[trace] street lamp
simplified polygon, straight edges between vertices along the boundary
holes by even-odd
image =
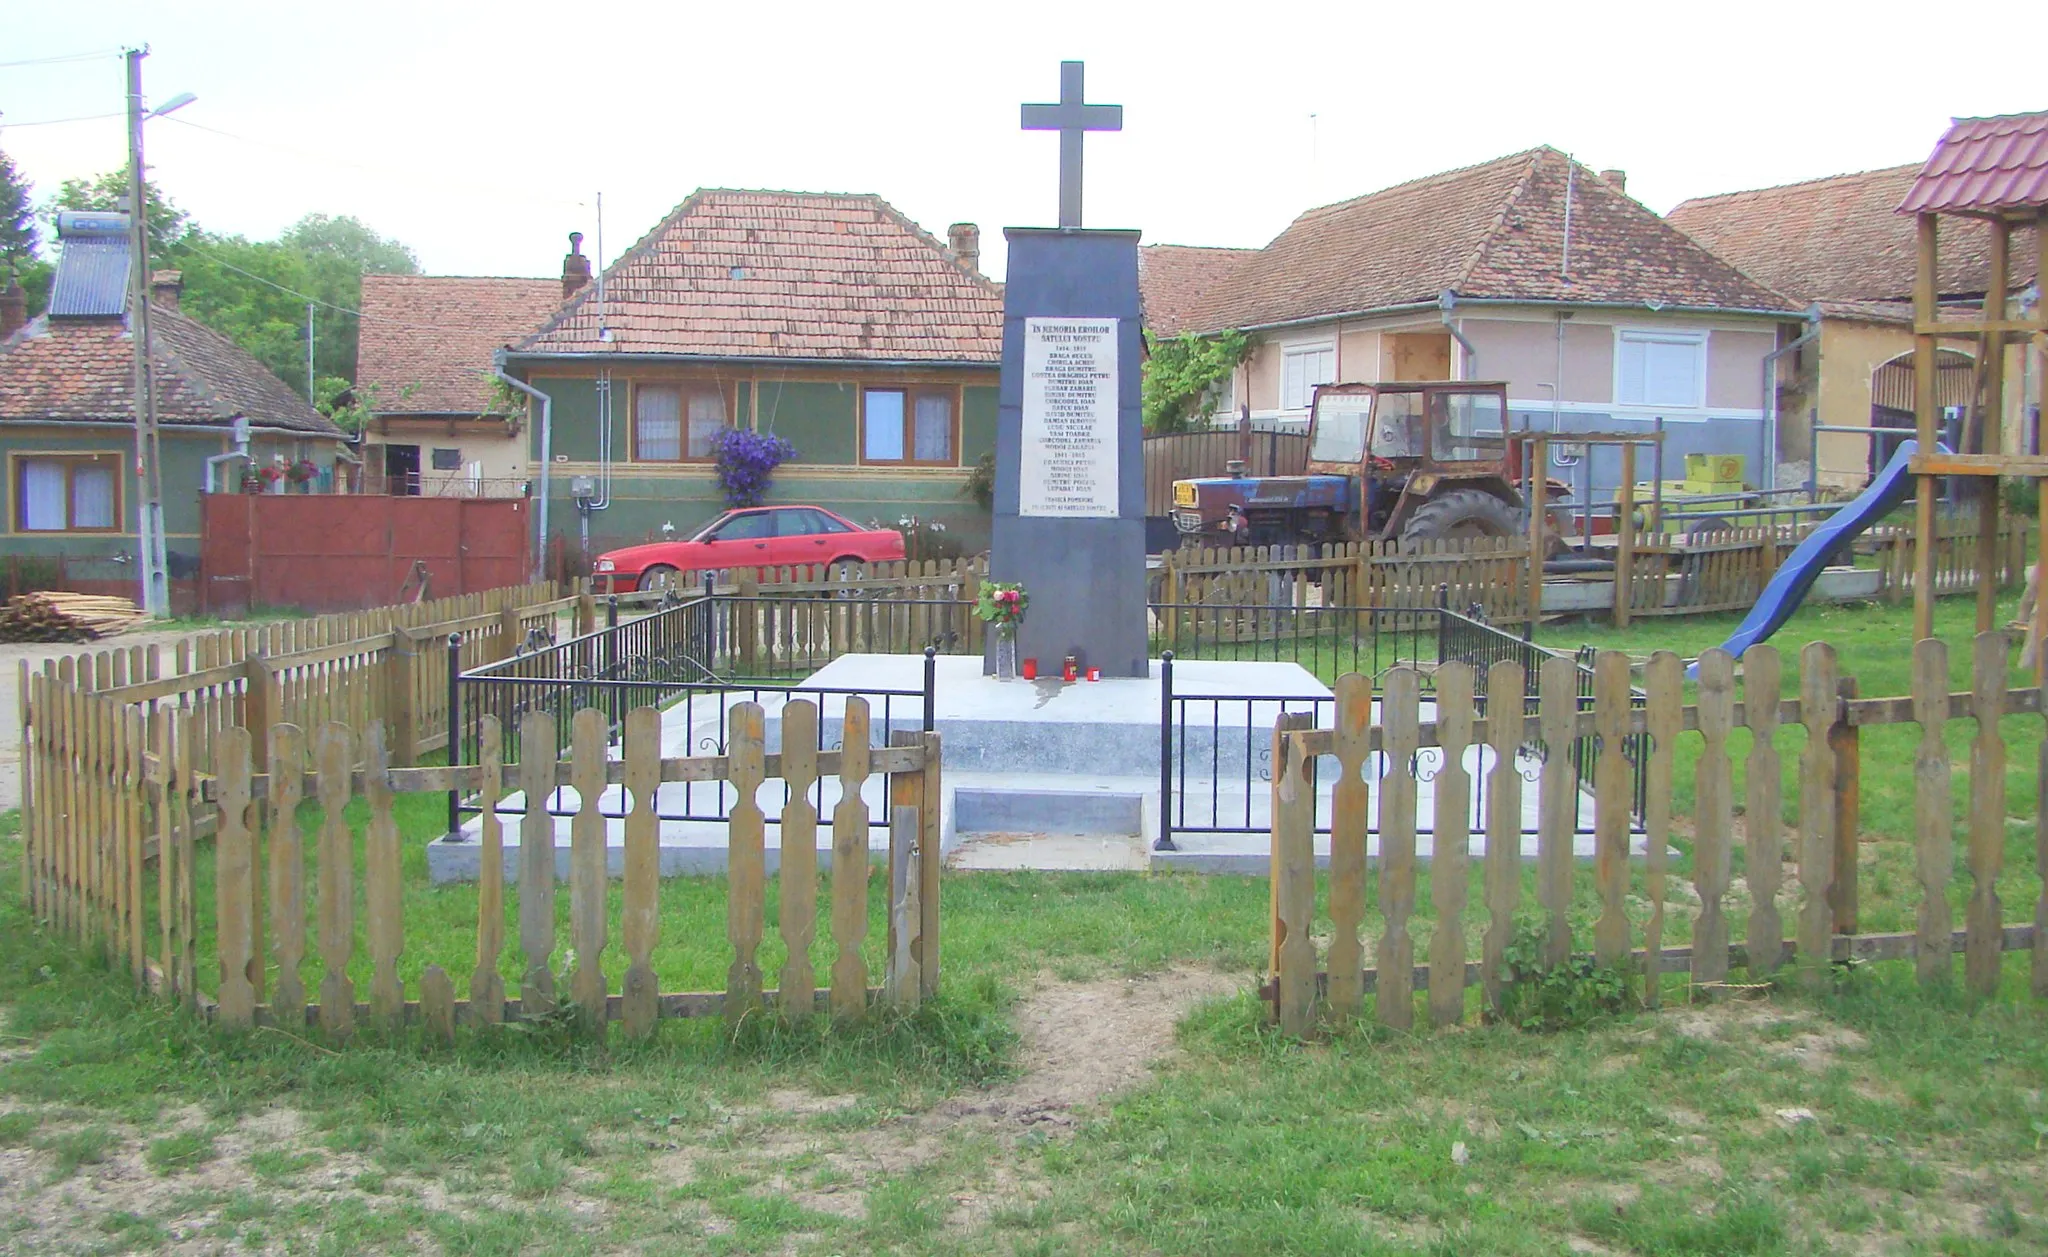
[[[129,170],[131,221],[131,328],[135,351],[134,378],[138,496],[138,526],[143,610],[153,617],[166,617],[170,614],[160,452],[153,377],[149,356],[149,301],[152,277],[149,271],[142,124],[148,119],[167,115],[193,102],[197,96],[189,92],[177,94],[153,110],[144,111],[140,64],[148,49],[127,50]]]

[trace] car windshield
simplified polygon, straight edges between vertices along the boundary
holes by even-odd
[[[1359,462],[1363,454],[1365,419],[1371,405],[1371,395],[1362,393],[1337,393],[1321,392],[1316,400],[1309,458],[1319,461],[1354,463]]]

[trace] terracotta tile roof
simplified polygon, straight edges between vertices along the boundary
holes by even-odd
[[[999,288],[952,260],[944,245],[877,196],[710,189],[695,192],[605,272],[603,322],[612,339],[600,342],[596,285],[586,288],[517,351],[544,354],[666,354],[724,357],[998,363],[1001,355],[1002,303]]]
[[[1139,250],[1139,274],[1141,305],[1145,325],[1157,335],[1170,337],[1199,326],[1203,304],[1211,299],[1236,268],[1259,253],[1258,249],[1164,245],[1149,245]]]
[[[39,317],[0,344],[0,422],[133,422],[133,349],[125,318],[74,319]],[[160,422],[169,425],[224,426],[243,415],[254,425],[341,439],[341,431],[258,362],[225,337],[180,314],[152,304],[151,326]]]
[[[1445,289],[1463,298],[1790,312],[1799,307],[1713,255],[1651,211],[1553,148],[1538,148],[1308,211],[1262,250],[1238,265],[1190,320],[1201,330],[1260,327],[1434,302]],[[1566,187],[1572,187],[1570,279],[1563,276]]]
[[[1979,118],[1954,119],[1897,209],[1902,215],[1927,211],[1961,213],[2048,208],[2048,112]]]
[[[409,276],[365,274],[362,283],[356,381],[359,391],[374,389],[376,414],[476,415],[486,412],[492,392],[487,376],[496,350],[514,344],[537,331],[563,302],[560,280],[500,277]]]
[[[1894,211],[1913,184],[1919,167],[1905,165],[1688,200],[1671,210],[1668,220],[1760,281],[1800,301],[1910,301],[1916,269],[1916,230],[1913,220]],[[1940,290],[1946,294],[1981,293],[1987,283],[1989,230],[1981,223],[1956,220],[1942,224]],[[2034,272],[2031,231],[2016,232],[2011,253],[2015,281],[2022,284]]]

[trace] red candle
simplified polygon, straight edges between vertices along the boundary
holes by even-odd
[[[1022,661],[1021,674],[1023,679],[1028,681],[1037,679],[1037,660],[1033,658],[1027,658]]]
[[[1062,677],[1065,682],[1072,682],[1077,680],[1077,661],[1074,656],[1067,656],[1063,662]]]
[[[1101,678],[1100,668],[1091,666],[1087,671],[1087,680],[1090,682],[1099,682]]]

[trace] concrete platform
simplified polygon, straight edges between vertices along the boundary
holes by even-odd
[[[999,682],[981,675],[978,658],[937,659],[935,722],[944,754],[941,852],[960,868],[1151,868],[1261,874],[1268,868],[1270,727],[1281,710],[1315,710],[1320,722],[1331,719],[1330,690],[1296,664],[1191,661],[1174,667],[1186,753],[1175,755],[1175,851],[1151,851],[1160,831],[1161,685],[1157,677],[1096,682]],[[662,875],[721,873],[726,866],[726,822],[736,792],[726,783],[671,783],[661,786],[656,810],[679,818],[658,823]],[[922,686],[921,656],[846,656],[806,680],[805,687],[850,691],[913,690]],[[676,706],[663,713],[662,755],[719,754],[729,727],[729,709],[745,695]],[[426,851],[432,881],[472,880],[478,875],[480,818],[470,817],[458,841],[434,840]],[[872,700],[871,741],[885,744],[891,731],[921,728],[922,700]],[[614,785],[598,799],[606,819],[609,873],[622,876],[624,789]],[[1425,751],[1417,790],[1420,856],[1428,859],[1435,804],[1435,771]],[[756,798],[768,819],[767,868],[778,869],[784,785],[770,781]],[[886,778],[876,774],[862,790],[870,814],[869,857],[883,859],[889,838],[881,820]],[[820,815],[818,858],[829,868],[832,813],[841,796],[837,778],[820,781],[812,796]],[[501,802],[508,880],[517,880],[516,847],[525,798],[516,792]],[[1537,808],[1534,761],[1523,761],[1523,856],[1534,858]],[[819,694],[823,742],[836,747],[842,737],[845,694]],[[1477,746],[1466,751],[1475,830],[1492,751]],[[1329,756],[1318,761],[1318,817],[1328,818],[1338,764]],[[572,817],[553,818],[557,876],[567,878]],[[783,696],[763,695],[769,750],[780,751]],[[1384,756],[1366,763],[1370,807],[1375,816]],[[572,812],[580,805],[574,790],[563,787],[552,801],[557,811]],[[1189,833],[1182,826],[1247,828],[1239,833]],[[1581,797],[1580,828],[1591,829],[1591,800]],[[1583,834],[1574,845],[1579,858],[1591,858],[1591,837]],[[1327,837],[1317,838],[1318,858],[1328,861]]]

